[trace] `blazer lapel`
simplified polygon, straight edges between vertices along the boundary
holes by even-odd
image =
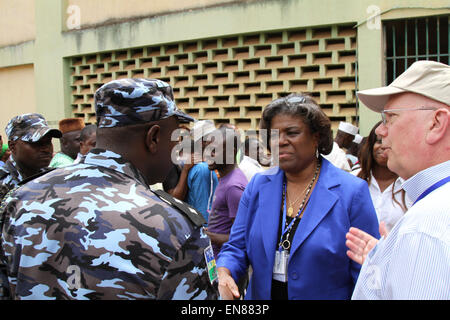
[[[261,186],[259,200],[259,215],[258,217],[262,234],[263,234],[263,242],[264,248],[268,261],[273,263],[276,247],[279,225],[281,200],[282,196],[282,189],[284,174],[279,168],[276,174],[267,176],[268,180],[267,183]]]
[[[323,159],[321,172],[317,183],[310,198],[302,219],[299,224],[295,233],[290,253],[291,257],[306,239],[314,230],[323,219],[331,210],[338,198],[333,192],[329,190],[332,187],[337,185],[337,183],[333,183],[334,179],[328,173],[328,167],[330,164],[324,159]]]

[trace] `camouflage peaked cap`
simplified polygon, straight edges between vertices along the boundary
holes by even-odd
[[[180,122],[189,122],[194,120],[193,118],[179,110],[175,104],[173,96],[173,91],[170,85],[163,81],[156,79],[123,79],[111,81],[105,84],[96,91],[95,96],[95,105],[98,128],[125,126],[135,124],[145,123],[165,119],[173,115],[177,117]]]
[[[19,139],[26,142],[38,142],[41,138],[47,134],[49,134],[53,137],[58,138],[62,138],[62,133],[57,129],[53,129],[48,126],[47,122],[43,116],[39,114],[35,113],[30,113],[17,116],[11,119],[8,123],[5,129],[7,136],[10,141],[15,141]]]

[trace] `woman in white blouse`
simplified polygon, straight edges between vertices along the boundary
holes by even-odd
[[[360,150],[359,155],[360,168],[352,172],[355,176],[367,181],[379,222],[384,221],[388,233],[396,223],[403,215],[411,203],[407,198],[404,191],[401,187],[403,179],[393,172],[388,169],[387,164],[387,158],[384,153],[384,149],[381,146],[381,138],[376,135],[375,130],[381,122],[378,122],[373,128]]]

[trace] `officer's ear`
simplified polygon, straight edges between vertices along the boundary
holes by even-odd
[[[9,140],[8,143],[8,147],[12,154],[15,154],[16,148],[16,142],[19,140],[13,141]]]
[[[145,144],[148,151],[153,154],[157,152],[159,143],[160,143],[161,137],[161,128],[159,125],[155,124],[156,125],[153,125],[147,130],[145,138]]]

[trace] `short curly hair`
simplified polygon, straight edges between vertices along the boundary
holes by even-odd
[[[277,115],[282,114],[286,114],[302,118],[304,122],[309,128],[312,134],[318,133],[319,137],[318,148],[319,153],[326,155],[331,152],[333,145],[333,138],[330,119],[328,117],[311,97],[305,94],[292,93],[285,97],[279,98],[273,101],[265,107],[260,123],[260,129],[266,129],[270,138],[270,131],[272,119]]]

